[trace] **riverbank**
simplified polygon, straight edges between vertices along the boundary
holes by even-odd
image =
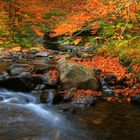
[[[5,88],[9,88],[13,90],[26,91],[38,91],[52,89],[54,95],[58,96],[58,99],[63,102],[70,102],[86,106],[89,106],[95,103],[98,98],[103,100],[117,102],[139,102],[139,98],[140,89],[139,78],[133,73],[129,72],[127,67],[122,66],[118,58],[113,56],[107,56],[95,55],[90,53],[86,53],[86,55],[76,56],[78,55],[72,55],[72,56],[65,52],[50,50],[46,50],[41,47],[21,51],[20,49],[12,50],[8,49],[4,51],[0,58],[1,64],[0,68],[1,70],[0,81],[0,85]],[[48,94],[47,97],[43,98],[43,102],[47,102]],[[18,84],[18,87],[14,86]],[[13,85],[10,84],[12,81]]]

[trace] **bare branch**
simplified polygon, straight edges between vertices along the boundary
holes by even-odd
[[[120,35],[122,36],[126,29],[130,21],[130,1],[128,0],[125,1],[128,2],[128,11],[127,9],[128,13],[128,19],[124,28]]]

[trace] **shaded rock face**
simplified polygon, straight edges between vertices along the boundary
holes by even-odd
[[[5,71],[0,73],[0,87],[11,89],[17,91],[27,91],[36,90],[40,90],[48,88],[48,89],[53,88],[57,88],[57,79],[51,79],[51,77],[48,72],[48,65],[45,65],[45,63],[43,68],[35,65],[36,64],[17,64],[17,63],[10,66]]]
[[[28,76],[24,77],[26,76],[20,77],[13,77],[13,78],[8,76],[6,77],[5,78],[0,80],[0,86],[4,88],[11,89],[17,91],[30,91],[34,89],[34,87],[35,89],[37,85],[41,82],[41,78],[39,77],[34,77]]]
[[[58,50],[59,45],[60,44],[56,42],[58,42],[58,38],[56,37],[50,37],[49,33],[46,33],[43,37],[43,43],[45,47],[45,48],[49,49]]]
[[[34,68],[34,66],[26,64],[14,64],[5,72],[3,72],[0,76],[0,86],[2,87],[11,89],[19,91],[29,91],[35,88],[37,84],[41,82],[41,78],[37,77],[32,77],[31,74],[33,72]]]
[[[70,88],[83,89],[87,89],[98,90],[100,87],[100,83],[98,79],[97,79],[95,74],[93,70],[85,67],[81,65],[74,62],[69,61],[62,59],[60,61],[59,59],[58,65],[60,73],[60,81],[61,85],[65,88]]]

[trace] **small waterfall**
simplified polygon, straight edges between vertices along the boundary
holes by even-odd
[[[60,120],[59,116],[55,115],[57,114],[49,110],[45,109],[45,106],[41,104],[37,104],[37,102],[36,98],[32,95],[28,94],[30,93],[25,93],[9,91],[4,89],[1,89],[0,92],[0,104],[5,105],[13,106],[21,108],[24,108],[30,111],[31,112],[32,112],[39,117],[46,119],[50,121],[56,122],[56,121]]]
[[[13,103],[18,104],[16,103],[23,104],[32,103],[36,103],[36,98],[33,96],[29,94],[25,94],[20,92],[17,92],[9,91],[5,89],[0,89],[0,103]]]
[[[87,139],[91,140],[87,137],[85,133],[80,133],[83,132],[80,128],[74,125],[71,120],[66,119],[66,116],[62,115],[62,114],[57,112],[53,107],[48,106],[44,104],[39,104],[37,101],[36,97],[32,95],[29,93],[16,92],[3,89],[0,89],[0,127],[1,129],[0,134],[0,138],[3,131],[5,138],[6,139],[15,140],[19,139],[24,140],[25,137],[30,138],[31,136],[32,140],[67,140],[65,139],[71,140],[75,140],[80,139],[82,140]]]

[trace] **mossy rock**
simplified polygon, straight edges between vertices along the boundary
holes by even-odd
[[[28,51],[33,54],[40,52],[36,49],[34,48],[33,48],[32,48]]]
[[[95,73],[93,69],[88,68],[84,66],[68,60],[62,59],[60,59],[58,63],[59,67],[60,77],[60,82],[64,88],[68,89],[72,88],[81,89],[87,89],[98,90],[100,87],[100,83],[98,78],[97,78]]]

